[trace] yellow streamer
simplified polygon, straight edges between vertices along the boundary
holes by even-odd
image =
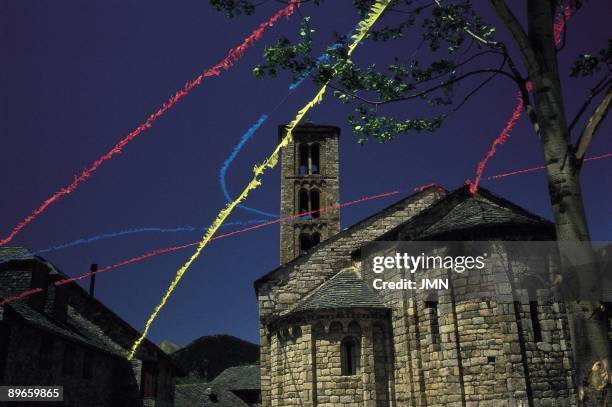
[[[321,88],[314,98],[300,110],[292,122],[288,125],[286,134],[269,157],[261,164],[254,167],[254,176],[236,200],[228,204],[218,215],[206,232],[196,251],[178,271],[163,297],[150,316],[140,337],[132,346],[128,359],[133,359],[136,351],[146,336],[153,322],[187,270],[198,257],[221,225],[237,205],[246,199],[249,193],[261,184],[259,177],[266,169],[276,167],[281,149],[287,146],[292,139],[292,132],[310,109],[321,102],[328,85],[330,78]],[[356,33],[352,36],[353,42],[349,45],[348,52],[349,57],[387,7],[391,0],[379,0],[372,6],[368,15],[365,19],[359,22]]]

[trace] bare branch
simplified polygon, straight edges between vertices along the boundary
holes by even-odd
[[[488,51],[483,51],[475,54],[463,61],[454,66],[455,70],[467,64],[473,60],[483,55],[490,54],[495,54],[503,56],[507,58],[502,52],[495,50],[486,50]],[[443,77],[449,74],[449,72],[443,72],[442,74],[436,75],[424,80],[420,80],[417,84],[423,84]],[[503,68],[503,64],[499,69]]]
[[[495,72],[492,74],[483,81],[475,88],[466,95],[461,102],[452,109],[452,113],[456,112],[457,111],[475,94],[483,88],[493,79],[499,74],[499,72]]]
[[[595,97],[599,94],[604,90],[612,83],[612,79],[608,79],[610,74],[608,74],[598,82],[594,87],[590,89],[590,94],[585,101],[579,110],[569,126],[567,131],[571,132],[572,130],[578,122],[580,118]]]
[[[451,113],[455,113],[457,111],[474,95],[488,84],[492,80],[496,77],[506,64],[508,58],[505,54],[502,62],[498,69],[498,72],[494,72],[487,78],[483,81],[475,88],[472,91],[468,92],[461,102],[451,109]]]
[[[474,75],[486,73],[494,73],[503,75],[511,79],[516,83],[516,79],[509,73],[499,69],[483,69],[472,71],[429,88],[404,97],[387,100],[369,100],[354,93],[336,86],[330,83],[328,86],[338,91],[355,98],[365,103],[376,106],[396,102],[408,100],[421,97],[429,93],[460,81]]]
[[[535,72],[538,65],[536,55],[533,49],[526,33],[518,20],[508,7],[504,0],[489,0],[498,15],[517,43],[522,54],[529,71],[530,72]]]
[[[586,151],[593,137],[600,125],[606,117],[611,105],[612,99],[612,82],[607,89],[607,93],[596,108],[586,124],[585,128],[576,144],[576,153],[575,153],[577,160],[581,161],[584,157]]]

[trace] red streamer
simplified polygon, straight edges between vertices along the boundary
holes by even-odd
[[[211,240],[215,240],[229,237],[234,235],[251,231],[259,228],[309,215],[318,212],[323,212],[327,210],[344,207],[371,200],[396,195],[400,191],[392,191],[385,193],[366,197],[336,205],[325,207],[320,209],[289,216],[226,233],[212,238]],[[105,267],[94,272],[89,272],[77,277],[60,280],[54,283],[57,286],[82,280],[95,274],[111,270],[147,259],[158,255],[172,252],[197,245],[201,242],[197,241],[190,243],[166,248],[158,249],[152,251]],[[545,169],[545,166],[539,166],[495,175],[487,178],[489,180],[493,180],[515,175],[527,173],[539,170]],[[6,298],[0,301],[0,306],[8,302],[22,299],[42,291],[40,288],[24,292],[16,296]],[[414,188],[414,192],[421,192],[430,188],[435,188],[441,191],[445,191],[442,187],[435,183],[425,185]],[[596,156],[584,158],[584,162],[598,160],[608,158],[612,158],[612,151]],[[466,185],[472,185],[471,181],[467,180]]]
[[[372,200],[399,194],[398,190],[365,197],[355,200],[322,208],[318,210],[309,211],[293,215],[233,231],[213,237],[211,240],[227,238],[237,234],[243,233],[281,222],[287,221],[317,213],[340,208]],[[96,274],[108,271],[153,257],[162,254],[168,253],[198,245],[200,241],[198,241],[176,246],[158,249],[102,268],[96,271],[91,271],[76,277],[59,280],[53,284],[59,286],[69,283],[79,281]],[[17,296],[7,298],[0,301],[0,306],[9,302],[22,299],[42,291],[42,289],[36,289],[22,293]]]
[[[223,60],[201,74],[193,80],[185,84],[183,88],[170,97],[156,112],[152,114],[140,125],[120,141],[109,151],[96,160],[67,186],[62,188],[45,201],[27,217],[13,228],[9,235],[0,241],[0,246],[8,243],[27,225],[35,219],[51,205],[62,197],[74,191],[79,185],[85,181],[105,162],[121,152],[124,147],[141,133],[150,128],[155,121],[178,102],[201,84],[205,78],[220,75],[223,70],[229,70],[235,62],[241,58],[247,49],[260,40],[267,28],[272,26],[283,17],[289,18],[299,5],[300,0],[291,0],[287,6],[277,12],[267,21],[262,23],[238,46],[230,50],[227,56]]]
[[[503,173],[488,177],[487,180],[493,180],[502,178],[514,175],[516,175],[542,170],[546,168],[543,164],[540,166],[532,167],[530,168]],[[598,160],[608,158],[612,158],[612,153],[604,153],[604,154],[596,156],[584,158],[583,162]]]
[[[24,292],[18,295],[10,297],[8,297],[0,301],[0,306],[4,305],[6,303],[13,301],[19,300],[30,296],[39,292],[41,292],[44,290],[41,288],[35,288],[37,289],[32,289]]]
[[[469,182],[470,187],[470,191],[472,194],[476,193],[483,173],[487,163],[491,157],[495,154],[497,147],[505,142],[510,137],[510,133],[520,117],[524,103],[519,91],[518,96],[518,103],[506,125],[498,137],[494,141],[490,149],[482,160],[478,164],[476,172],[476,177],[474,182]]]
[[[476,172],[476,178],[474,182],[468,179],[466,183],[470,188],[470,192],[473,194],[477,192],[484,170],[489,159],[495,154],[497,147],[505,142],[510,136],[511,131],[519,119],[521,115],[524,102],[519,91],[518,96],[518,102],[513,112],[511,117],[498,137],[494,141],[490,149],[484,158],[479,163]],[[570,5],[564,5],[562,14],[558,15],[554,24],[554,34],[553,32],[555,46],[559,44],[566,23],[572,15],[572,10]],[[526,86],[528,92],[531,92],[532,88],[531,82],[527,82]],[[519,173],[532,171],[532,168],[527,170],[522,170]]]
[[[415,192],[422,192],[428,189],[435,189],[439,192],[446,192],[446,190],[438,184],[436,183],[429,183],[431,184],[427,184],[420,186],[416,187],[412,190]]]
[[[563,32],[564,31],[566,22],[569,20],[572,14],[572,10],[570,5],[564,5],[562,14],[558,15],[555,21],[554,25],[554,29],[553,36],[555,45],[558,45],[560,43]]]

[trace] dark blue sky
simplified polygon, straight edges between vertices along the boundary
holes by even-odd
[[[0,1],[0,126],[2,158],[0,162],[0,235],[5,236],[13,226],[153,112],[184,83],[223,58],[227,52],[281,5],[267,1],[254,16],[228,20],[211,8],[206,0],[92,1],[6,1]],[[56,204],[26,228],[12,243],[37,249],[101,233],[146,226],[207,226],[225,203],[217,180],[220,167],[247,128],[286,95],[290,77],[259,82],[250,75],[253,65],[261,61],[263,46],[284,34],[295,36],[300,19],[298,15],[275,26],[232,70],[205,82],[73,193]],[[473,176],[475,167],[508,118],[516,103],[514,84],[500,78],[448,120],[438,133],[403,136],[384,146],[371,141],[361,148],[345,123],[349,109],[330,96],[308,116],[314,121],[341,126],[341,197],[343,201],[397,189],[407,196],[414,186],[435,181],[452,190]],[[257,310],[252,281],[278,265],[278,225],[211,243],[188,272],[149,333],[152,340],[169,339],[183,344],[205,334],[226,333],[257,341]],[[97,276],[97,297],[140,330],[177,270],[192,253],[190,248]],[[91,262],[107,265],[161,247],[197,240],[201,232],[162,234],[137,234],[50,253],[46,257],[71,276],[86,272]],[[299,108],[314,95],[315,89],[309,82],[290,97],[249,142],[228,172],[228,186],[235,195],[250,177],[253,163],[262,161],[275,146],[277,125],[291,120]],[[593,240],[612,240],[612,159],[586,163],[583,173],[584,198]],[[596,52],[610,36],[610,3],[590,0],[570,22],[568,43],[560,57],[564,74],[577,52]],[[482,182],[485,187],[544,217],[551,217],[544,172]],[[531,128],[523,117],[509,140],[489,163],[487,175],[542,164],[542,151]],[[312,16],[315,40],[321,49],[331,41],[331,31],[348,32],[358,19],[348,0],[326,3],[319,9],[307,3],[300,12]],[[402,43],[379,44],[367,43],[356,51],[355,61],[361,64],[388,62],[391,54],[410,55],[419,42],[417,29]],[[263,177],[263,185],[249,197],[248,205],[274,212],[279,208],[279,173],[277,168]],[[397,196],[343,209],[341,222],[345,227],[395,201]],[[563,84],[570,118],[594,81],[568,79]],[[612,151],[612,121],[608,117],[587,155]],[[409,118],[432,114],[416,101],[393,109],[403,117]],[[237,208],[229,221],[261,218]],[[483,14],[497,24],[486,2],[477,2]],[[498,38],[507,39],[506,31],[499,25]]]

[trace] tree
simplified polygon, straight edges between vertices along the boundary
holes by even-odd
[[[420,35],[429,52],[427,57],[413,55],[402,58],[399,52],[393,63],[382,67],[375,65],[360,67],[348,60],[346,53],[347,36],[336,35],[338,44],[327,49],[328,58],[322,61],[313,56],[313,31],[307,16],[300,25],[298,41],[282,38],[264,50],[264,62],[253,69],[255,77],[276,76],[279,70],[289,71],[298,78],[308,71],[315,82],[321,84],[333,77],[330,86],[340,102],[354,105],[355,113],[347,118],[361,144],[372,138],[384,143],[399,135],[417,131],[436,131],[448,115],[458,111],[477,92],[499,78],[513,81],[524,102],[524,109],[542,146],[557,237],[561,241],[590,241],[580,185],[581,167],[588,147],[609,110],[612,98],[612,38],[597,55],[585,54],[577,56],[568,76],[572,78],[597,78],[584,102],[572,120],[568,121],[562,93],[562,82],[557,57],[564,46],[567,32],[565,22],[569,15],[580,11],[581,0],[530,0],[523,2],[527,11],[526,28],[517,18],[504,0],[490,0],[486,3],[466,0],[425,2],[408,0],[393,0],[387,10],[383,27],[369,34],[369,40],[400,43],[406,32],[420,28]],[[610,349],[600,303],[596,301],[571,301],[568,308],[579,395],[585,405],[597,405],[610,392]],[[399,119],[384,112],[387,106],[420,101],[429,104],[436,114],[425,118]],[[578,283],[580,295],[598,298],[599,282],[593,275],[578,277],[571,264],[562,264],[562,277],[565,282]],[[211,4],[229,17],[253,13],[257,5],[247,0],[210,0]],[[496,39],[496,28],[478,15],[476,7],[491,7],[511,37],[509,43]],[[373,0],[352,0],[356,10],[363,17]],[[578,257],[586,264],[593,263],[594,251],[585,249]],[[473,83],[475,77],[481,81],[458,97],[459,84]],[[581,126],[577,142],[572,142],[571,134]],[[325,4],[320,0],[303,0],[317,6]]]

